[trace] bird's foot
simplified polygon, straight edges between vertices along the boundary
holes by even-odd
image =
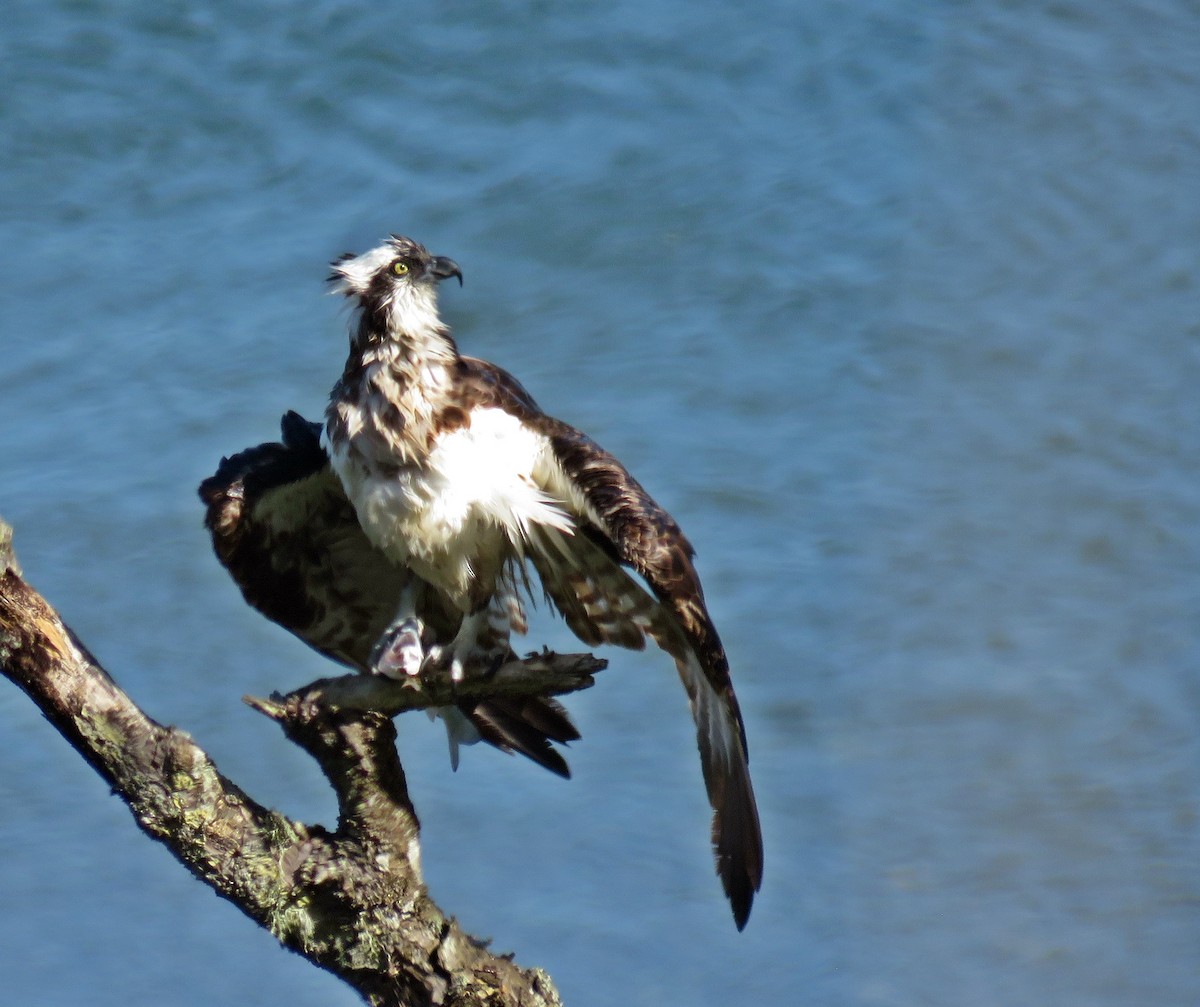
[[[376,674],[401,681],[419,674],[426,656],[421,639],[423,626],[417,618],[406,618],[393,623],[381,636],[375,645],[370,656],[370,669]]]
[[[467,648],[461,648],[453,643],[448,645],[435,645],[429,649],[426,660],[431,667],[440,667],[444,665],[449,668],[451,684],[455,685],[464,681],[465,665],[465,659],[467,655]]]

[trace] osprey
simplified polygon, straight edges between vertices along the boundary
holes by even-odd
[[[395,596],[395,617],[376,650],[375,670],[388,675],[416,674],[432,653],[449,657],[453,674],[462,675],[463,666],[497,616],[496,600],[528,587],[526,562],[536,571],[546,595],[582,642],[642,649],[648,636],[673,658],[691,704],[708,798],[713,809],[712,839],[718,872],[739,930],[744,927],[762,876],[762,838],[750,777],[744,729],[722,643],[707,611],[690,544],[670,515],[657,504],[617,460],[573,427],[544,414],[515,378],[491,363],[461,355],[437,308],[437,285],[447,277],[463,278],[457,263],[395,234],[384,244],[359,256],[349,253],[334,262],[331,282],[357,306],[348,360],[327,406],[322,444],[369,541],[394,563],[417,574]],[[462,617],[450,644],[425,647],[428,628],[421,610],[432,592]],[[512,605],[512,629],[521,630],[518,608]],[[649,591],[629,574],[630,569],[644,579]]]
[[[234,579],[249,604],[327,657],[364,673],[372,668],[372,649],[395,615],[395,600],[411,585],[415,575],[377,550],[367,538],[319,442],[321,427],[290,411],[282,420],[282,443],[264,443],[222,460],[217,471],[199,487],[216,555]],[[560,776],[570,777],[566,762],[550,742],[565,743],[580,737],[561,706],[551,698],[525,699],[497,697],[439,711],[447,723],[453,763],[457,766],[458,744],[484,740],[507,752],[519,752]],[[462,618],[434,592],[424,592],[420,615],[438,640],[452,640]],[[514,658],[505,635],[482,634],[477,658],[492,665]]]

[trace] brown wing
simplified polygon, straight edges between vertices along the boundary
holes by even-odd
[[[264,443],[222,460],[217,472],[201,484],[199,493],[206,506],[206,521],[216,554],[250,605],[327,657],[364,672],[373,646],[393,617],[400,594],[413,575],[375,549],[362,531],[351,506],[319,443],[320,427],[289,411],[282,421],[283,443]],[[580,737],[560,704],[547,698],[521,701],[493,700],[459,707],[485,740],[504,751],[517,751],[560,776],[569,776],[569,768],[550,742],[564,743]],[[440,641],[452,639],[460,616],[437,603],[435,593],[428,590],[422,616]]]
[[[545,415],[516,381],[494,365],[464,357],[461,377],[472,398],[468,405],[492,405],[510,412],[546,438],[546,460],[538,482],[574,516],[579,530],[571,536],[543,526],[532,533],[528,554],[548,595],[573,631],[587,644],[610,643],[640,650],[647,635],[674,658],[692,708],[707,793],[714,812],[712,837],[718,872],[740,930],[747,922],[755,893],[761,886],[763,856],[761,830],[749,772],[745,732],[722,643],[708,613],[691,546],[672,517],[660,507],[617,460],[576,429]],[[624,570],[629,567],[644,579],[653,597]]]

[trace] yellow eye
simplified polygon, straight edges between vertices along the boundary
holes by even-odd
[[[409,273],[410,269],[409,265],[402,261],[398,261],[393,264],[392,269],[393,273],[398,276],[403,276]]]

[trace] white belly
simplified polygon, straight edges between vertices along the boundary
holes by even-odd
[[[373,544],[451,594],[458,595],[467,589],[474,572],[490,566],[485,558],[514,547],[520,549],[530,525],[545,524],[570,532],[574,524],[561,506],[535,483],[534,473],[549,447],[542,436],[521,425],[520,421],[497,408],[473,411],[470,424],[440,436],[425,460],[397,468],[356,449],[356,437],[330,455],[367,536]]]

